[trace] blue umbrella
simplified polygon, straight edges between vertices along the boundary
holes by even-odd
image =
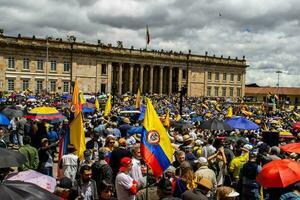
[[[255,130],[260,128],[257,124],[243,117],[233,117],[235,118],[225,120],[225,124],[226,122],[230,127],[234,129],[249,130]]]
[[[1,114],[0,115],[0,125],[8,126],[10,123],[10,121],[5,115]]]
[[[92,113],[96,110],[93,108],[87,107],[83,107],[83,113]]]
[[[8,100],[5,98],[0,98],[0,102],[6,102]]]
[[[72,96],[68,94],[64,94],[66,95],[61,96],[61,99],[68,99],[66,100],[72,99]]]

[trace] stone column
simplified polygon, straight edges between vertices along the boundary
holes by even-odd
[[[119,64],[119,78],[118,82],[119,82],[118,90],[118,94],[121,95],[122,95],[122,72],[123,68],[122,64]]]
[[[173,75],[172,71],[172,67],[169,67],[169,83],[168,87],[169,85],[168,90],[169,94],[173,93],[172,92],[172,73]]]
[[[178,90],[181,90],[182,84],[182,77],[183,73],[182,72],[182,68],[179,68],[178,71]]]
[[[130,66],[129,81],[129,91],[132,95],[133,89],[133,68],[132,64],[129,64]]]
[[[107,78],[108,77],[107,82],[108,86],[107,84],[107,91],[108,93],[112,93],[112,81],[113,77],[112,70],[112,64],[113,63],[109,62],[107,64],[107,76],[108,74]]]
[[[140,75],[139,80],[139,88],[141,93],[143,93],[143,74],[144,66],[142,65],[140,65],[140,70],[139,77]]]
[[[160,74],[159,79],[160,77],[159,82],[159,93],[161,96],[163,89],[163,66],[160,66]]]
[[[150,80],[149,87],[149,93],[152,94],[153,92],[153,65],[150,65],[150,75],[149,82]]]

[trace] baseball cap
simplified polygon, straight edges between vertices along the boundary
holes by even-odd
[[[120,166],[119,171],[123,172],[127,170],[126,169],[132,164],[132,159],[128,157],[123,157],[125,158],[122,158],[120,162]]]
[[[198,163],[202,165],[207,165],[208,163],[207,159],[204,157],[199,157],[198,159],[194,161],[194,163]]]

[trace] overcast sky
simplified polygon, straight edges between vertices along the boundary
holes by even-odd
[[[194,54],[204,54],[207,50],[209,55],[239,57],[246,56],[247,63],[250,67],[247,70],[246,83],[256,83],[260,85],[277,86],[277,70],[281,70],[280,81],[280,86],[300,86],[300,70],[299,66],[300,50],[300,0],[294,0],[0,0],[0,28],[4,29],[6,35],[16,36],[20,33],[25,36],[35,35],[43,38],[48,35],[65,39],[69,35],[75,35],[79,41],[84,41],[96,43],[98,39],[105,43],[111,43],[115,45],[117,40],[122,40],[125,47],[145,48],[145,28],[148,23],[151,37],[150,49],[163,49],[187,52],[190,48]]]

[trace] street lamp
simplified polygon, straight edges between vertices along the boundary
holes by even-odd
[[[67,36],[67,40],[71,43],[71,55],[70,62],[71,60],[70,71],[70,93],[71,93],[73,88],[72,85],[73,81],[72,83],[73,76],[72,78],[73,70],[73,46],[76,40],[76,37],[73,35],[69,36]]]
[[[49,54],[49,40],[50,40],[53,38],[49,36],[46,36],[46,64],[45,69],[46,67],[45,71],[46,75],[46,92],[48,95],[48,70]]]
[[[277,88],[277,92],[278,98],[279,100],[279,91],[280,83],[279,85],[280,81],[280,74],[283,72],[279,70],[275,72],[278,74]]]

